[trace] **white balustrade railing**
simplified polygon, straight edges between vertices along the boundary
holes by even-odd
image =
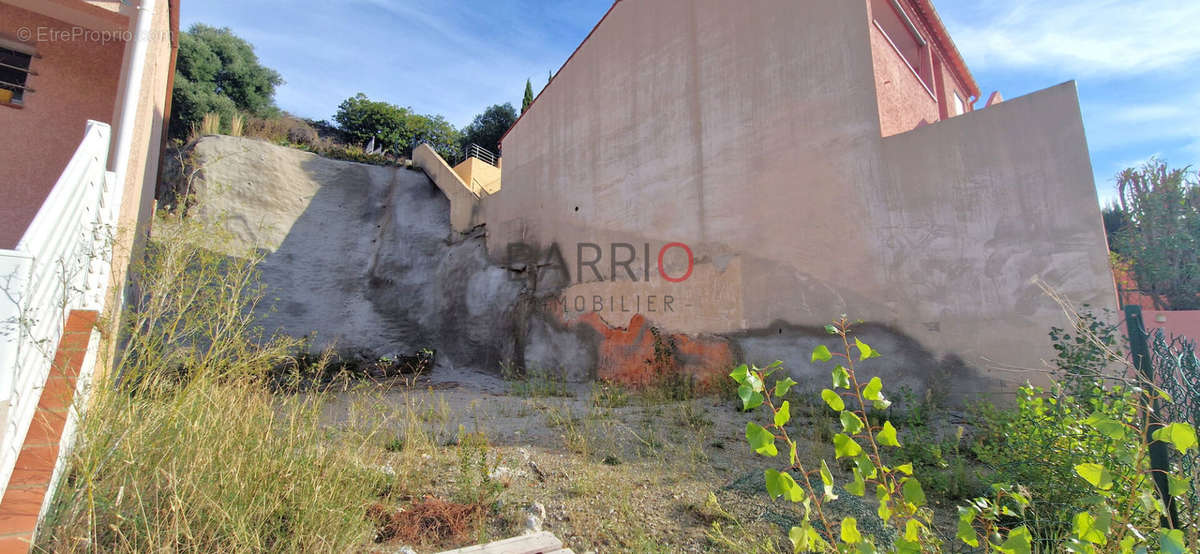
[[[79,147],[14,250],[0,250],[0,423],[0,495],[6,487],[34,414],[69,313],[79,309],[102,311],[111,270],[112,249],[120,198],[113,174],[106,170],[111,132],[107,124],[90,121]],[[90,369],[82,368],[81,377]]]

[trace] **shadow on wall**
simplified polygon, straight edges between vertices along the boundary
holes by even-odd
[[[567,319],[556,303],[565,280],[543,275],[537,265],[504,267],[487,259],[486,227],[464,234],[451,230],[447,197],[421,172],[336,161],[252,140],[211,136],[196,147],[205,178],[215,184],[195,213],[199,217],[225,217],[225,225],[245,244],[265,251],[262,273],[268,292],[260,317],[265,328],[298,337],[310,336],[313,349],[331,347],[377,357],[434,348],[442,365],[497,372],[502,362],[559,372],[574,382],[600,378],[640,384],[661,376],[663,364],[655,364],[656,350],[669,344],[673,368],[709,383],[723,381],[731,366],[743,360],[762,365],[781,359],[797,381],[825,387],[829,374],[807,362],[813,346],[831,341],[821,328],[778,323],[765,328],[718,335],[682,335],[638,314],[624,327],[613,326],[594,313]],[[955,358],[939,358],[911,337],[887,326],[868,324],[860,328],[865,340],[888,355],[868,369],[898,387],[906,385],[917,393],[958,395],[1003,388]]]
[[[443,363],[489,369],[498,368],[501,361],[511,357],[511,312],[520,294],[520,285],[507,278],[506,271],[487,262],[483,236],[454,236],[449,225],[449,202],[422,173],[399,169],[391,170],[391,180],[383,183],[368,165],[342,164],[332,179],[327,160],[315,158],[303,164],[305,171],[321,184],[278,248],[265,257],[263,276],[279,311],[263,316],[265,325],[296,335],[318,330],[312,346],[360,350],[379,356],[435,347]]]

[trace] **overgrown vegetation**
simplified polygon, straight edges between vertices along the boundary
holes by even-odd
[[[1105,212],[1106,225],[1110,231],[1110,246],[1130,267],[1141,291],[1151,296],[1159,309],[1184,310],[1200,309],[1200,183],[1191,167],[1171,168],[1162,160],[1152,159],[1140,167],[1123,170],[1117,177],[1118,204]]]
[[[887,452],[904,452],[898,429],[880,413],[890,407],[879,378],[860,378],[858,365],[880,354],[854,336],[845,317],[825,329],[839,342],[836,352],[823,345],[813,350],[813,363],[837,362],[832,372],[833,388],[821,391],[821,398],[838,416],[842,429],[832,437],[835,458],[849,462],[851,477],[842,490],[878,503],[876,514],[885,526],[880,532],[863,532],[855,515],[835,516],[827,506],[839,496],[833,472],[823,459],[818,466],[806,465],[787,427],[793,413],[786,397],[796,382],[787,376],[769,383],[780,362],[763,369],[741,366],[732,373],[745,411],[764,407],[771,417],[766,427],[748,421],[745,436],[754,452],[773,459],[784,453],[788,461],[764,472],[766,489],[772,498],[785,498],[801,508],[787,535],[795,551],[840,552],[940,552],[958,542],[988,552],[1012,553],[1037,551],[1106,552],[1186,552],[1198,542],[1197,530],[1164,520],[1167,501],[1157,495],[1146,437],[1169,444],[1180,453],[1194,455],[1198,447],[1195,428],[1183,422],[1153,423],[1154,404],[1163,397],[1152,386],[1109,385],[1102,376],[1092,375],[1083,395],[1068,395],[1061,384],[1048,391],[1031,387],[1021,388],[1016,408],[982,412],[983,434],[974,453],[991,468],[989,493],[960,504],[952,540],[939,530],[920,480],[924,475],[911,460],[896,459]],[[1077,318],[1076,325],[1097,348],[1091,356],[1071,348],[1058,348],[1061,358],[1085,366],[1117,358],[1104,341],[1103,327]],[[1167,477],[1171,498],[1189,491],[1188,479],[1173,471]],[[1086,371],[1070,371],[1072,388],[1087,382]],[[739,543],[746,547],[762,548],[756,537],[743,535]],[[714,527],[714,537],[737,544],[719,527]],[[1070,345],[1070,338],[1057,328],[1055,338]]]
[[[224,125],[217,131],[229,131],[235,114],[241,112],[260,117],[275,116],[278,112],[274,102],[275,89],[284,82],[278,72],[261,65],[251,45],[227,28],[216,28],[196,23],[188,31],[179,33],[179,47],[173,92],[173,104],[169,132],[172,138],[183,141],[208,114],[215,114]]]
[[[239,258],[222,256],[200,246],[218,240],[217,229],[167,218],[156,223],[157,238],[148,245],[145,262],[136,271],[137,292],[126,313],[124,352],[114,374],[95,383],[65,474],[40,538],[47,551],[143,552],[164,550],[206,552],[259,551],[330,552],[350,549],[372,533],[372,526],[363,516],[369,500],[387,496],[393,477],[375,468],[377,459],[365,448],[377,430],[366,428],[331,431],[320,420],[326,403],[322,396],[274,396],[263,384],[270,370],[290,361],[297,345],[292,339],[264,336],[254,326],[250,309],[263,299],[253,252]]]

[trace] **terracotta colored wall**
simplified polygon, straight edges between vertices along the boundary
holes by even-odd
[[[889,136],[909,131],[917,127],[922,123],[933,123],[941,120],[938,103],[888,41],[884,34],[871,23],[871,45],[875,78],[877,84],[881,131],[883,136]]]
[[[1144,310],[1143,317],[1145,327],[1152,332],[1158,328],[1162,328],[1168,336],[1182,336],[1191,341],[1200,343],[1200,311],[1168,311]]]
[[[967,85],[950,69],[949,53],[942,51],[934,37],[933,30],[918,16],[918,12],[905,0],[900,2],[928,44],[934,58],[933,78],[923,85],[903,58],[873,22],[875,6],[868,0],[868,24],[871,29],[871,45],[876,84],[879,92],[878,100],[883,137],[913,130],[923,122],[930,123],[954,116],[953,94],[957,92],[964,105],[964,113],[971,111],[970,98]]]
[[[85,41],[71,42],[44,42],[36,45],[40,58],[33,59],[32,68],[38,75],[29,77],[29,85],[37,91],[27,94],[23,109],[0,106],[0,215],[0,248],[13,249],[82,139],[85,124],[88,119],[111,123],[124,47],[122,43],[103,44]],[[0,34],[17,39],[21,28],[46,27],[69,30],[68,24],[0,3]]]

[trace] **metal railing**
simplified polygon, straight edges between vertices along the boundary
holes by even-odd
[[[6,487],[33,416],[67,318],[72,310],[102,310],[111,269],[112,242],[118,210],[120,192],[117,188],[114,175],[106,170],[111,132],[108,124],[88,122],[83,140],[14,250],[0,250],[0,396],[0,489]],[[81,378],[90,368],[81,368]]]
[[[472,143],[466,147],[464,154],[464,160],[468,158],[474,157],[493,166],[497,166],[497,156],[487,149],[476,144]]]

